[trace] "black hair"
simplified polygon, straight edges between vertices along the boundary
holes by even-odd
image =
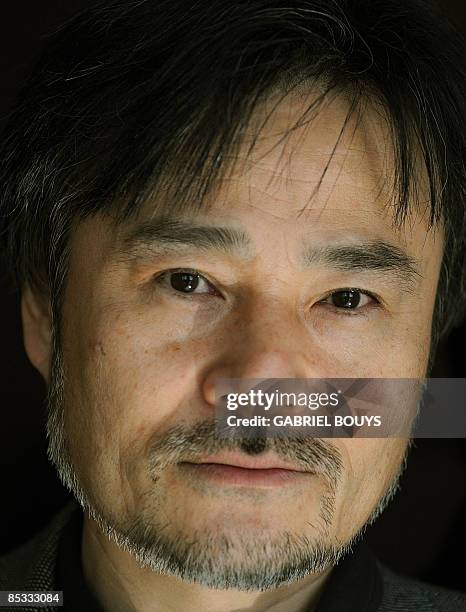
[[[0,143],[1,218],[7,256],[18,283],[49,289],[56,310],[66,277],[67,245],[73,222],[99,212],[110,212],[118,222],[136,214],[144,202],[158,194],[169,194],[172,207],[200,206],[241,139],[241,132],[259,103],[276,90],[288,92],[304,84],[320,83],[326,96],[335,91],[350,94],[353,103],[370,96],[385,108],[393,136],[396,167],[394,190],[396,221],[402,223],[415,199],[417,175],[414,162],[420,149],[430,186],[429,225],[442,224],[445,232],[445,247],[434,320],[434,340],[462,318],[466,299],[464,142],[465,56],[463,40],[426,0],[413,0],[126,0],[99,5],[83,12],[52,35],[11,116]]]

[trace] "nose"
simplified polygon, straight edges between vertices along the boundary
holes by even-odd
[[[225,331],[224,349],[208,367],[204,373],[202,387],[204,398],[210,405],[215,406],[215,396],[219,391],[219,380],[232,379],[241,380],[256,379],[254,381],[279,378],[300,379],[318,377],[322,375],[322,363],[318,357],[319,350],[313,350],[311,337],[305,323],[289,305],[274,301],[273,303],[250,305],[237,312],[231,324]],[[223,385],[222,390],[228,390]]]

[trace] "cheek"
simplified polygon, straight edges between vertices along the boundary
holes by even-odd
[[[199,398],[198,368],[208,350],[202,339],[180,342],[161,332],[159,326],[147,324],[144,320],[131,317],[131,323],[122,314],[112,317],[108,311],[105,319],[89,320],[87,326],[73,330],[69,327],[63,338],[65,377],[66,434],[73,464],[86,491],[92,492],[95,500],[111,498],[118,501],[120,511],[125,513],[138,503],[134,496],[148,483],[139,483],[139,479],[145,477],[141,468],[153,435],[181,422],[203,418],[202,410],[208,410]]]
[[[402,317],[373,338],[370,343],[364,335],[359,341],[360,345],[359,349],[352,352],[355,356],[348,370],[348,377],[356,376],[364,378],[388,378],[416,379],[425,377],[428,360],[430,344],[430,331],[431,321],[429,317],[416,317],[415,310],[411,312],[405,312]]]
[[[134,316],[130,319],[121,314],[112,316],[108,312],[106,317],[99,319],[66,339],[67,401],[70,406],[78,432],[85,426],[94,445],[109,452],[116,453],[134,444],[140,447],[154,431],[189,417],[187,402],[195,401],[199,392],[197,372],[207,352],[205,339],[178,341],[159,326]]]
[[[408,444],[408,440],[403,438],[375,439],[347,439],[341,449],[346,467],[340,492],[341,503],[338,509],[338,536],[344,538],[349,537],[366,522],[372,512],[393,481],[401,466]]]

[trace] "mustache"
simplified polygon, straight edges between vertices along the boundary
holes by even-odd
[[[324,477],[334,488],[340,479],[343,469],[343,462],[341,453],[335,445],[321,438],[268,437],[264,436],[227,438],[219,435],[218,427],[214,421],[209,420],[200,422],[190,426],[179,424],[168,429],[162,434],[153,435],[149,444],[148,460],[151,473],[155,475],[167,466],[184,461],[196,461],[207,455],[216,454],[226,450],[231,451],[240,451],[250,455],[257,455],[270,450],[279,457],[292,463],[298,468],[304,471],[314,473]]]

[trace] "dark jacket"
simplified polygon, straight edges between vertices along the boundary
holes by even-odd
[[[332,573],[318,607],[319,612],[466,612],[466,595],[399,576],[381,565],[364,545],[359,545],[354,553],[347,556]],[[64,590],[65,607],[24,608],[26,610],[57,612],[70,609],[88,612],[75,604],[68,608],[67,597],[69,603],[72,590],[76,596],[79,590],[87,590],[82,577],[74,579],[80,570],[80,536],[82,524],[82,511],[73,501],[60,511],[45,529],[21,547],[0,558],[0,590],[47,591]],[[72,581],[70,589],[63,588],[63,583],[60,579],[60,563],[62,572],[65,564],[65,572]],[[67,555],[74,555],[75,563],[67,563]],[[64,563],[62,554],[59,561],[59,550],[67,552]],[[70,526],[74,522],[74,535],[70,535]],[[18,610],[23,608],[1,608],[1,610]]]

